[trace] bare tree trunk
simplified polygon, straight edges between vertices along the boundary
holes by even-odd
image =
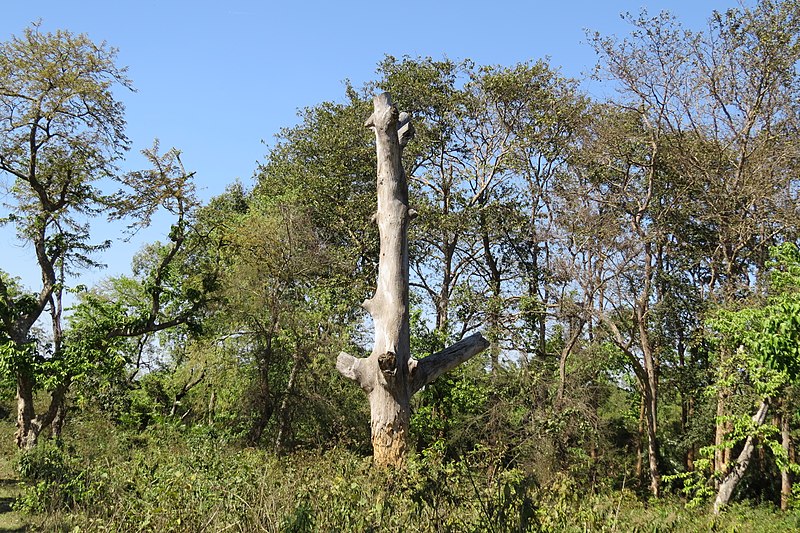
[[[210,427],[213,424],[215,416],[216,398],[216,394],[214,390],[212,390],[210,396],[208,404],[207,413],[207,423]]]
[[[33,402],[33,379],[25,374],[18,374],[17,379],[17,430],[15,436],[17,446],[21,449],[31,449],[36,446],[42,430],[56,423],[58,427],[54,427],[55,437],[59,435],[65,414],[64,405],[69,383],[58,385],[50,394],[50,403],[47,411],[36,417]]]
[[[401,466],[408,449],[410,401],[412,394],[443,373],[488,347],[488,343],[478,333],[436,354],[420,360],[413,359],[410,354],[408,294],[408,250],[407,237],[408,223],[414,214],[408,207],[408,186],[401,160],[402,149],[414,133],[407,114],[399,114],[387,92],[373,98],[374,111],[365,124],[375,132],[377,159],[377,192],[378,206],[376,216],[380,238],[380,254],[376,294],[362,304],[372,317],[375,327],[375,340],[371,356],[363,360],[340,352],[336,367],[344,376],[356,381],[367,394],[371,409],[371,432],[375,464],[379,466]]]
[[[648,458],[650,477],[650,490],[653,497],[660,497],[660,475],[658,466],[659,446],[657,430],[658,408],[658,382],[659,364],[648,333],[647,324],[648,305],[647,298],[650,291],[648,289],[643,291],[642,297],[637,301],[636,316],[645,377],[642,381],[642,386],[645,404],[645,419],[648,438]],[[648,259],[646,265],[646,272],[651,272],[650,246],[645,245]],[[646,286],[649,287],[653,275],[649,274],[646,277]]]
[[[644,395],[642,395],[640,402],[640,408],[638,430],[638,437],[636,453],[635,472],[635,479],[640,483],[642,479],[643,469],[644,440],[645,436],[645,404]]]
[[[743,476],[748,466],[751,459],[752,453],[755,448],[756,439],[754,435],[749,435],[746,440],[743,448],[729,472],[722,481],[719,486],[718,493],[714,505],[714,513],[719,514],[720,510],[728,503],[736,487]],[[764,423],[769,405],[769,399],[765,398],[762,401],[756,414],[752,417],[752,421],[756,428],[760,426]]]
[[[793,461],[793,445],[790,432],[790,415],[788,410],[784,404],[784,408],[780,418],[782,445],[787,461],[790,465]],[[792,493],[792,476],[787,464],[787,466],[781,469],[781,510],[787,512]]]
[[[694,443],[691,443],[687,451],[686,456],[686,465],[687,471],[694,471],[695,467],[694,463],[696,458],[696,448]],[[687,404],[686,410],[687,416],[687,427],[688,425],[688,421],[694,417],[694,398],[690,396],[684,403]],[[686,432],[684,429],[684,435]]]
[[[33,381],[27,374],[21,373],[17,375],[17,390],[16,394],[17,404],[17,429],[15,436],[17,446],[21,449],[29,449],[34,447],[38,440],[38,433],[36,425],[34,423],[35,413],[33,401]]]
[[[66,403],[67,402],[63,401],[58,405],[55,416],[52,422],[52,435],[54,439],[58,442],[60,441],[64,425],[66,421]]]
[[[568,358],[578,341],[582,333],[586,320],[582,318],[577,320],[577,324],[570,324],[569,340],[565,346],[561,350],[559,361],[559,382],[557,390],[556,405],[557,409],[561,409],[563,406],[565,394],[567,362]]]
[[[658,465],[658,458],[659,452],[658,448],[656,403],[653,390],[649,390],[645,395],[645,422],[648,438],[648,462],[650,477],[650,489],[652,496],[658,498],[660,494],[660,475]]]
[[[194,373],[194,369],[191,369],[189,379],[175,395],[170,411],[170,416],[175,416],[177,413],[183,399],[187,395],[189,391],[202,382],[205,376],[205,369],[202,369],[196,379],[192,380],[191,377]]]
[[[725,439],[730,431],[730,422],[722,418],[725,416],[727,394],[725,390],[720,390],[717,394],[717,405],[716,416],[717,420],[715,428],[714,472],[723,474],[727,471],[730,460],[731,449],[724,446]]]

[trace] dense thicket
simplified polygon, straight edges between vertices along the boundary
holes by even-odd
[[[46,481],[35,497],[123,520],[134,510],[104,508],[98,499],[130,496],[119,482],[126,461],[192,473],[211,486],[252,460],[292,472],[287,481],[305,503],[279,520],[219,500],[207,513],[245,513],[241,527],[312,527],[322,516],[315,499],[328,492],[364,510],[357,527],[407,528],[409,508],[442,528],[477,529],[499,522],[514,530],[597,526],[620,512],[602,498],[592,518],[582,503],[573,521],[543,511],[536,498],[564,504],[569,493],[600,494],[626,489],[656,497],[675,494],[696,505],[716,496],[716,510],[735,497],[793,506],[800,314],[798,131],[800,127],[800,2],[763,0],[752,6],[712,14],[704,31],[689,31],[669,15],[628,17],[632,32],[625,38],[589,35],[599,59],[595,82],[617,91],[608,101],[595,100],[547,61],[485,67],[469,61],[385,57],[373,81],[360,88],[347,85],[345,99],[303,109],[298,125],[281,131],[249,186],[237,183],[203,206],[196,202],[178,152],[147,151],[154,170],[125,175],[120,182],[148,201],[143,208],[124,193],[105,197],[89,188],[124,146],[121,115],[113,114],[100,148],[113,154],[73,170],[75,148],[60,147],[35,153],[14,140],[18,130],[46,132],[43,113],[17,118],[19,91],[9,84],[26,73],[0,65],[0,122],[4,128],[0,162],[23,218],[7,216],[22,238],[41,248],[44,288],[32,295],[4,274],[0,280],[3,370],[14,381],[20,405],[32,403],[33,391],[51,391],[58,412],[66,407],[78,417],[69,436],[78,456],[44,447],[22,463],[29,478]],[[359,305],[369,294],[377,272],[373,136],[363,125],[377,91],[390,91],[399,108],[411,112],[418,135],[404,150],[412,206],[419,213],[410,230],[413,352],[432,353],[478,329],[493,343],[488,352],[428,386],[414,398],[411,426],[418,456],[403,481],[387,481],[358,470],[369,444],[367,404],[334,370],[336,353],[367,354],[370,328]],[[88,233],[70,233],[70,212],[104,211],[145,224],[160,205],[176,216],[169,242],[152,244],[136,257],[133,273],[80,292],[78,305],[62,319],[61,292],[70,284],[70,266],[89,252]],[[134,451],[159,439],[200,443],[182,466]],[[100,429],[116,438],[118,459],[96,471],[81,441]],[[76,40],[69,33],[43,36],[32,29],[27,46],[63,46]],[[316,460],[332,463],[334,481],[310,482],[318,471],[297,465]],[[380,502],[394,492],[410,501],[363,505],[346,499],[357,493]],[[74,492],[41,489],[61,484],[63,471],[79,476]],[[53,319],[50,333],[31,326],[45,310]],[[83,140],[97,120],[66,132]],[[36,473],[56,456],[58,476]],[[105,69],[101,74],[127,85],[120,71]],[[210,445],[219,446],[220,458],[200,457]],[[29,171],[36,157],[47,157],[36,175]],[[474,513],[458,510],[459,499],[471,501]],[[236,451],[245,446],[268,450],[267,455]],[[20,438],[30,430],[21,411]],[[264,490],[271,480],[247,478]],[[341,488],[351,478],[367,484]],[[64,205],[53,209],[60,190]]]

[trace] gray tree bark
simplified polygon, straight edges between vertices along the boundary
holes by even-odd
[[[720,510],[728,503],[736,487],[743,476],[749,464],[756,442],[756,437],[753,435],[749,435],[746,440],[743,448],[728,473],[719,485],[717,496],[714,503],[714,514],[719,514]],[[760,426],[764,423],[769,405],[769,399],[765,398],[762,401],[756,414],[752,417],[752,421],[756,428]]]
[[[409,207],[407,178],[401,162],[402,150],[415,133],[407,113],[400,113],[392,103],[390,93],[382,93],[373,99],[374,112],[364,124],[375,132],[376,140],[377,164],[377,212],[375,218],[380,234],[380,253],[376,294],[361,305],[372,315],[375,329],[375,340],[372,353],[368,358],[357,358],[340,352],[336,366],[340,373],[356,382],[367,394],[371,409],[371,435],[375,464],[379,466],[400,466],[407,454],[411,395],[439,376],[487,348],[490,344],[478,333],[466,338],[438,353],[418,360],[410,356],[409,308],[408,225],[415,214]]]

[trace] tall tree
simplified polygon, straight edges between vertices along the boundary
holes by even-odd
[[[344,376],[353,380],[367,393],[371,408],[371,433],[375,464],[383,466],[396,466],[402,463],[407,454],[411,396],[440,375],[485,349],[489,345],[480,334],[475,334],[440,352],[418,360],[410,357],[409,298],[408,225],[414,214],[409,207],[408,186],[401,159],[403,148],[415,134],[408,114],[399,114],[388,93],[374,97],[374,111],[365,124],[373,130],[376,138],[378,207],[376,216],[380,237],[380,256],[376,293],[362,305],[372,316],[375,326],[375,342],[371,356],[363,360],[342,352],[337,359],[337,368]]]
[[[42,33],[36,25],[0,46],[0,170],[6,177],[10,213],[2,219],[4,223],[14,225],[18,238],[33,247],[42,284],[27,306],[21,308],[9,299],[7,286],[0,280],[0,297],[6,311],[3,326],[8,345],[6,353],[15,359],[13,367],[17,386],[18,412],[17,442],[21,447],[34,444],[41,429],[53,421],[62,407],[68,384],[56,383],[51,390],[51,403],[44,413],[35,416],[33,401],[36,357],[60,358],[64,350],[63,299],[67,277],[78,269],[97,265],[90,255],[107,247],[109,243],[91,244],[87,219],[104,209],[108,201],[96,186],[97,181],[115,175],[114,163],[128,146],[124,131],[123,105],[114,98],[113,90],[117,86],[131,88],[125,69],[115,66],[116,51],[103,44],[97,45],[84,35],[74,35],[68,32]],[[41,316],[49,316],[50,342],[37,340],[32,329]]]
[[[601,59],[600,73],[617,84],[620,96],[613,104],[635,117],[641,146],[635,162],[617,167],[625,173],[638,166],[644,179],[637,195],[619,206],[630,213],[631,236],[640,243],[642,269],[636,286],[642,289],[633,303],[637,311],[633,317],[640,325],[638,334],[645,363],[648,337],[655,354],[682,351],[681,342],[698,334],[682,328],[697,328],[701,322],[673,320],[667,327],[653,328],[663,298],[677,286],[666,287],[670,265],[680,265],[690,272],[695,283],[690,300],[713,298],[728,302],[751,283],[753,270],[762,269],[768,246],[796,226],[796,188],[792,185],[798,146],[782,134],[797,129],[797,84],[794,66],[798,56],[798,3],[766,1],[751,9],[734,9],[712,15],[707,32],[689,32],[666,12],[652,18],[643,12],[638,18],[627,15],[634,28],[629,38],[621,39],[594,36],[593,43]],[[717,442],[724,438],[727,390],[719,388]],[[716,468],[724,472],[728,461],[721,446]],[[657,390],[658,362],[654,358],[654,385]],[[672,330],[671,338],[655,334],[659,331]],[[622,189],[612,185],[609,194]],[[661,318],[678,315],[661,314]]]

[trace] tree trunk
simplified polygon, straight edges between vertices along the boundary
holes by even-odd
[[[714,465],[714,472],[723,474],[727,471],[731,456],[731,448],[723,445],[727,436],[731,430],[731,422],[725,419],[727,393],[724,389],[717,392],[717,402],[715,434]]]
[[[790,413],[784,404],[783,412],[781,414],[780,421],[782,445],[788,465],[781,469],[781,510],[786,511],[788,510],[792,492],[792,476],[788,467],[793,461],[793,445],[790,432]]]
[[[33,381],[31,377],[24,373],[20,373],[17,377],[17,391],[16,395],[17,403],[17,430],[15,436],[17,446],[21,449],[30,449],[34,447],[38,440],[38,429],[34,423],[35,413],[33,399]]]
[[[728,503],[736,487],[743,476],[749,464],[754,448],[755,450],[756,437],[752,434],[747,437],[743,448],[729,472],[722,481],[719,486],[718,493],[714,505],[714,513],[719,514],[720,510]],[[751,419],[756,429],[764,423],[769,405],[769,399],[765,398],[762,401],[757,412]]]
[[[645,423],[648,439],[648,462],[650,477],[650,492],[653,497],[658,498],[660,494],[660,476],[658,464],[658,458],[659,452],[658,448],[657,427],[657,405],[654,396],[654,391],[650,390],[645,395]]]
[[[641,483],[643,471],[644,437],[645,439],[645,404],[644,395],[642,395],[640,402],[640,407],[638,429],[638,435],[636,451],[635,474],[635,478],[639,484]]]
[[[301,363],[301,358],[297,355],[294,359],[292,368],[288,380],[286,389],[277,414],[278,424],[278,432],[275,440],[274,449],[276,454],[280,454],[283,449],[285,437],[289,427],[289,406],[290,398],[294,393],[297,377]]]
[[[63,429],[64,425],[66,421],[66,402],[62,401],[57,408],[55,416],[52,422],[52,437],[57,441],[55,442],[60,442]]]
[[[70,383],[59,384],[51,393],[50,403],[46,412],[36,416],[33,402],[34,390],[34,381],[29,375],[22,373],[17,376],[17,429],[15,437],[18,448],[27,450],[36,447],[41,432],[55,422],[57,424],[53,431],[58,438],[64,419],[66,394]]]
[[[399,114],[387,92],[373,98],[374,111],[365,124],[375,132],[377,159],[377,212],[375,217],[380,234],[380,253],[377,286],[374,297],[363,302],[363,306],[372,316],[375,328],[375,339],[372,354],[363,360],[341,352],[337,360],[337,369],[346,377],[355,380],[367,394],[371,409],[371,432],[375,464],[379,466],[401,466],[408,450],[410,399],[413,393],[446,371],[488,347],[488,343],[478,333],[436,354],[420,360],[413,359],[410,354],[409,312],[408,301],[408,250],[407,237],[408,223],[415,213],[408,207],[408,185],[401,161],[402,149],[415,133],[406,113]]]
[[[696,457],[696,451],[694,442],[692,442],[689,447],[686,454],[686,467],[687,471],[694,471],[694,464]],[[690,395],[685,402],[686,406],[687,426],[688,428],[688,421],[694,418],[694,398]],[[686,429],[681,433],[686,434]]]
[[[559,382],[557,390],[556,403],[556,409],[563,409],[565,395],[567,362],[568,358],[578,341],[582,333],[586,320],[581,318],[574,323],[571,321],[569,332],[569,340],[565,346],[561,350],[559,361]]]
[[[215,416],[216,398],[216,394],[214,390],[212,390],[210,396],[208,404],[207,413],[207,425],[211,426],[214,422]]]

